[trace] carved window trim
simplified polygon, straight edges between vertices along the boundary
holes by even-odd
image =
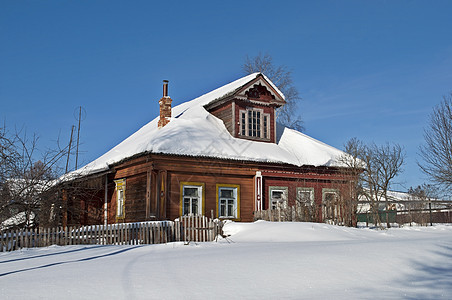
[[[126,180],[124,179],[115,180],[116,203],[116,221],[123,221],[125,218],[125,202],[126,198],[125,194],[126,188]]]
[[[240,218],[240,185],[234,184],[216,184],[216,194],[217,218],[239,220]],[[227,198],[221,195],[223,190],[232,192],[232,197]],[[232,208],[232,213],[227,212]]]

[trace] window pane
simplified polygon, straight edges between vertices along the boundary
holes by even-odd
[[[223,198],[233,198],[233,190],[231,189],[221,189],[220,192],[220,197]]]
[[[308,191],[300,191],[299,194],[300,201],[305,202],[310,202],[311,198],[311,193]]]
[[[184,196],[190,196],[197,197],[198,195],[198,188],[194,188],[186,187],[184,189]]]
[[[328,202],[333,202],[335,199],[335,194],[333,193],[326,193],[325,196],[325,201]]]
[[[225,215],[226,209],[226,202],[225,200],[221,200],[220,203],[220,211],[219,216],[223,217],[227,215]]]
[[[243,111],[241,119],[242,124],[241,125],[242,135],[246,135],[246,115]]]
[[[272,201],[271,205],[271,209],[276,209],[277,207],[277,203],[279,202],[275,200],[273,201]]]
[[[183,209],[183,215],[186,215],[190,213],[190,198],[184,198]]]
[[[272,199],[282,199],[283,191],[272,191]]]
[[[257,129],[256,124],[257,124],[256,119],[256,111],[253,111],[253,132],[252,136],[257,136],[256,129]]]
[[[228,216],[233,217],[234,215],[234,202],[233,200],[229,200],[228,203]]]
[[[195,198],[190,199],[192,200],[192,208],[191,213],[194,214],[198,214],[198,200],[199,199]]]
[[[261,123],[261,114],[258,110],[256,113],[256,122],[257,132],[256,136],[259,137],[261,137],[261,127],[260,129]]]

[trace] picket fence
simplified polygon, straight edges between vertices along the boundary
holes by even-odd
[[[289,206],[285,208],[269,209],[266,210],[254,211],[254,219],[255,221],[259,220],[263,220],[273,222],[311,222],[315,221],[313,214],[308,207],[295,205],[296,206]]]
[[[184,216],[172,221],[159,221],[132,223],[126,223],[103,225],[96,225],[77,227],[36,228],[27,230],[0,231],[0,252],[12,251],[24,248],[44,247],[52,245],[58,245],[62,246],[73,245],[129,245],[156,244],[172,242],[185,242],[183,243],[213,241],[218,235],[222,235],[222,222],[218,220],[213,220],[203,216]]]

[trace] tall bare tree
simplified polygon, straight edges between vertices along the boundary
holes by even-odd
[[[388,143],[380,146],[373,144],[367,145],[355,138],[346,143],[345,151],[353,158],[348,158],[349,167],[354,168],[364,166],[363,173],[358,177],[360,182],[357,183],[357,188],[361,195],[369,201],[372,214],[376,225],[381,223],[379,211],[380,204],[384,202],[386,209],[386,219],[387,227],[390,227],[388,212],[390,206],[388,192],[390,191],[394,178],[398,176],[402,171],[402,167],[404,163],[405,154],[402,147],[396,143],[392,145]]]
[[[348,199],[343,199],[345,210],[347,214],[345,220],[348,226],[354,226],[356,221],[353,218],[357,209],[357,202],[359,197],[363,195],[363,176],[366,165],[363,160],[363,156],[365,152],[365,146],[362,141],[361,141],[356,138],[351,138],[344,146],[344,151],[346,154],[337,159],[346,167],[341,171],[355,179],[349,182],[349,189],[348,193],[349,197]]]
[[[433,111],[430,116],[428,127],[424,131],[425,144],[420,147],[420,154],[421,160],[418,164],[424,173],[428,175],[432,181],[443,188],[450,193],[452,190],[452,92],[450,95],[443,97],[443,101],[433,109]]]
[[[284,106],[277,110],[277,118],[278,122],[287,127],[302,131],[303,129],[303,122],[300,116],[296,114],[298,104],[301,99],[298,91],[293,84],[292,73],[286,66],[274,66],[272,57],[268,54],[263,55],[260,53],[254,57],[247,56],[242,70],[247,74],[251,74],[256,72],[260,72],[266,75],[278,88],[285,96],[286,103]]]
[[[397,144],[392,145],[388,144],[377,146],[374,143],[369,150],[373,157],[374,175],[373,181],[375,181],[380,190],[386,205],[386,218],[387,228],[390,228],[390,223],[388,211],[390,210],[390,206],[388,194],[393,183],[393,179],[401,173],[404,162],[405,155],[401,146]]]

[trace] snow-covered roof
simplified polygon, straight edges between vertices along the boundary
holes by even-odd
[[[181,104],[172,108],[172,118],[167,125],[159,129],[157,125],[159,117],[154,119],[115,147],[97,159],[70,174],[72,176],[88,175],[108,170],[110,166],[134,156],[148,153],[182,155],[250,161],[290,164],[297,166],[307,165],[322,166],[343,166],[337,159],[343,152],[295,130],[284,128],[278,139],[278,144],[265,142],[251,141],[233,137],[228,131],[222,121],[207,111],[203,106],[233,93],[261,74],[255,73],[241,78],[190,101]],[[264,74],[264,77],[284,99],[284,96]]]

